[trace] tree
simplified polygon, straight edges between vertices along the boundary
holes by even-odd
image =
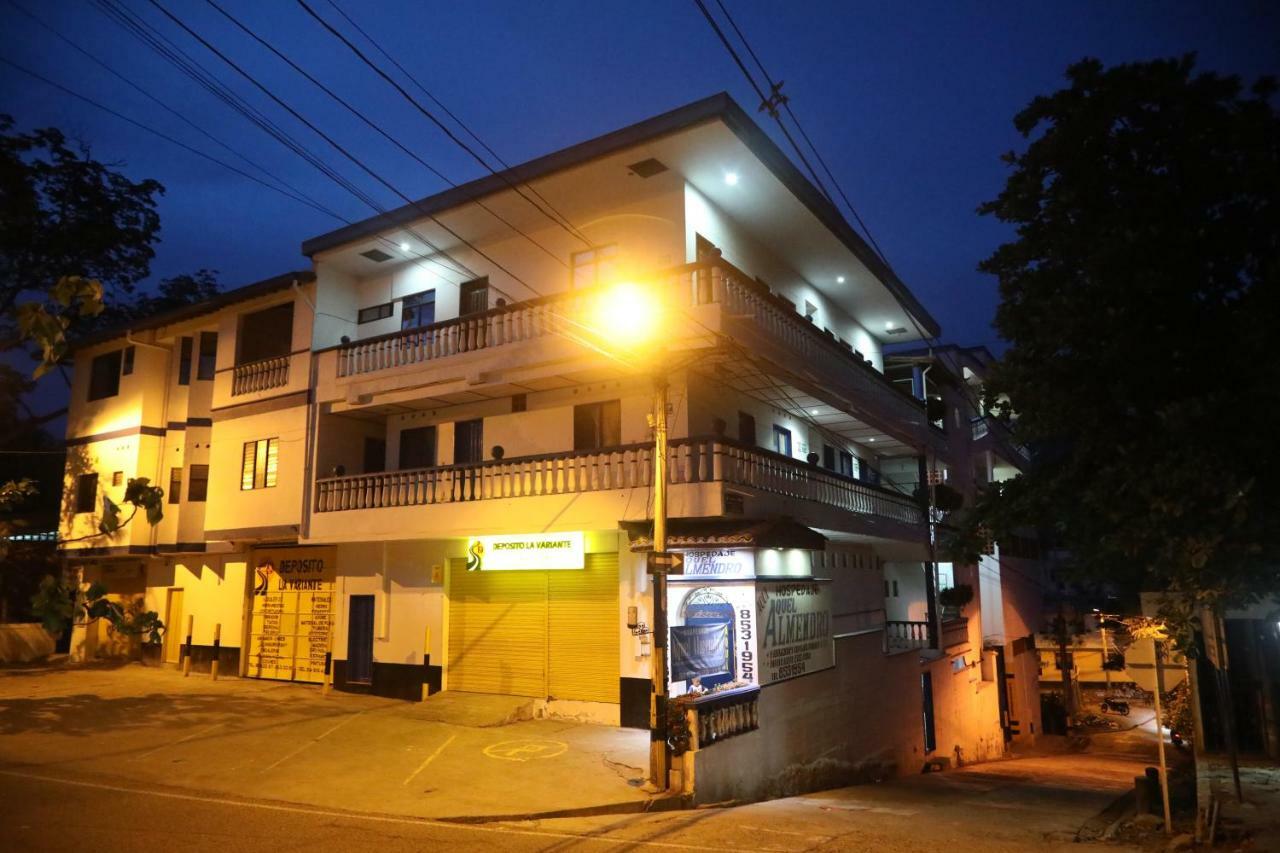
[[[1280,292],[1280,142],[1272,79],[1261,79],[1245,92],[1239,78],[1195,71],[1193,57],[1105,67],[1093,59],[1067,69],[1068,88],[1034,99],[1014,120],[1027,146],[1004,157],[1012,171],[1002,192],[978,210],[1014,227],[1016,235],[979,265],[998,279],[1000,299],[994,326],[1011,345],[991,375],[986,396],[1013,401],[1018,435],[1036,450],[1036,460],[1024,474],[980,496],[950,546],[955,554],[972,556],[985,526],[998,540],[1020,526],[1037,526],[1070,554],[1069,570],[1077,577],[1123,582],[1137,588],[1172,591],[1184,605],[1183,624],[1194,606],[1239,605],[1280,591],[1276,563],[1280,515],[1274,510],[1280,463],[1273,436],[1280,407],[1280,361],[1274,347]],[[993,404],[1002,418],[1015,417],[1008,405]]]

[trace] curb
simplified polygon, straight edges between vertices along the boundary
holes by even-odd
[[[500,815],[485,815],[438,817],[432,819],[443,823],[478,824],[501,822],[516,822],[610,815],[656,813],[680,810],[693,807],[691,799],[679,794],[656,797],[647,800],[605,804],[565,809]]]

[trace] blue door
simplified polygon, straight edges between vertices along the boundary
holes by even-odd
[[[348,627],[348,643],[346,669],[346,682],[354,684],[371,684],[372,676],[373,646],[374,596],[370,595],[350,596]]]

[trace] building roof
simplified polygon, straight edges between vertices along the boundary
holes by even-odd
[[[789,518],[767,519],[709,518],[674,518],[668,520],[668,548],[696,549],[737,547],[742,548],[798,548],[812,550],[822,550],[827,539],[823,535]],[[653,550],[652,521],[628,521],[621,523],[630,538],[630,549],[636,552]]]
[[[228,306],[290,288],[295,281],[302,285],[316,280],[314,272],[309,270],[289,272],[223,292],[213,298],[149,317],[136,320],[77,339],[72,346],[73,351],[124,336],[126,333],[158,328],[219,311]]]
[[[897,276],[849,224],[841,213],[728,94],[722,92],[629,126],[460,185],[387,212],[304,241],[301,252],[308,256],[403,227],[416,221],[521,184],[711,121],[721,121],[891,292],[931,335],[941,332],[937,322]]]

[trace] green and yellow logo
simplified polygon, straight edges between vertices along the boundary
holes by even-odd
[[[484,547],[481,541],[477,540],[473,540],[468,547],[467,554],[466,571],[477,571],[483,569]]]

